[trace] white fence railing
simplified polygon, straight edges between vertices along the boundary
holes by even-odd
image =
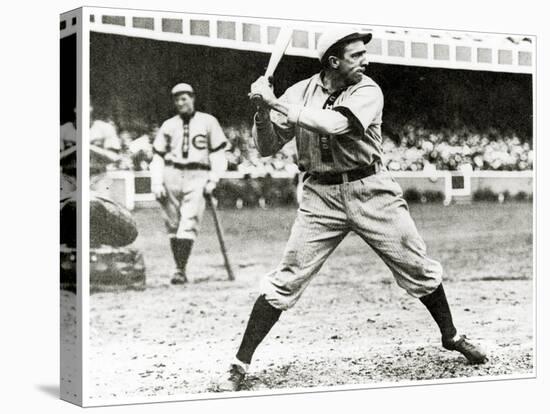
[[[442,193],[444,197],[444,204],[449,204],[454,200],[471,198],[474,193],[479,190],[490,190],[496,194],[507,193],[512,196],[522,192],[528,195],[533,195],[533,171],[476,171],[470,172],[444,171],[422,172],[396,171],[391,174],[404,190],[415,189],[421,192],[429,191]],[[105,188],[109,188],[109,196],[131,210],[137,205],[154,205],[155,198],[150,189],[150,173],[146,171],[137,172],[127,171],[114,171],[107,173],[106,178],[109,182],[105,182]],[[236,180],[246,178],[243,172],[229,171],[222,178]],[[273,179],[291,179],[297,176],[283,172],[269,173]],[[262,174],[251,174],[250,178],[263,178]]]

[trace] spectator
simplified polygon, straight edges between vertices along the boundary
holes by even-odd
[[[117,152],[121,151],[121,144],[115,128],[111,123],[97,119],[93,119],[93,106],[90,104],[90,143],[98,147]]]
[[[534,156],[529,140],[521,139],[512,131],[503,132],[493,127],[480,130],[461,125],[450,128],[431,128],[418,122],[411,122],[391,129],[391,135],[385,136],[382,144],[385,155],[385,165],[391,171],[413,171],[454,170],[467,171],[490,170],[516,170],[520,171],[532,169]],[[226,127],[224,131],[229,143],[226,154],[228,159],[229,170],[239,171],[248,176],[263,176],[274,173],[284,173],[292,176],[298,173],[296,162],[296,149],[293,143],[285,146],[280,152],[271,157],[265,158],[260,157],[254,145],[250,127],[244,123]],[[119,139],[113,126],[107,122],[96,120],[92,125],[91,137],[92,142],[115,151],[129,154],[131,163],[119,162],[116,168],[132,168],[136,170],[147,170],[152,156],[151,141],[156,134],[156,126],[149,131],[134,140],[131,132],[121,131]]]

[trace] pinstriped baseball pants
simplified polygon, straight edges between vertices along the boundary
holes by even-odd
[[[411,217],[400,187],[385,169],[376,174],[362,179],[337,185],[325,185],[317,183],[313,177],[308,177],[304,183],[302,200],[282,260],[275,270],[264,276],[261,285],[261,291],[272,306],[285,310],[293,306],[328,257],[350,231],[357,233],[378,255],[391,270],[398,285],[414,297],[419,297],[429,294],[440,285],[442,277],[442,268],[440,263],[427,257],[425,243],[419,234]]]
[[[205,209],[206,203],[203,192],[208,178],[208,171],[202,170],[179,170],[170,166],[165,167],[163,176],[165,189],[169,196],[159,202],[164,212],[164,219],[168,232],[175,237],[195,240],[197,236]]]

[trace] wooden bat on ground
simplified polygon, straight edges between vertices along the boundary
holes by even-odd
[[[228,280],[233,281],[235,278],[232,268],[230,264],[226,246],[225,243],[225,239],[213,200],[211,195],[205,195],[206,200],[211,209],[215,226],[217,236],[220,246],[224,261],[224,265],[228,275]],[[165,202],[168,207],[172,208],[179,212],[179,203],[170,191],[166,190],[166,194],[164,198],[158,201],[164,204]],[[161,208],[165,217],[172,227],[177,228],[177,222],[174,222],[170,216]]]
[[[225,242],[223,231],[221,227],[215,206],[212,199],[212,195],[207,195],[206,198],[212,212],[214,222],[218,239],[222,253],[226,270],[228,276],[228,280],[232,281],[236,279],[235,278],[232,268],[230,264]]]
[[[287,27],[282,27],[279,33],[276,41],[273,47],[269,62],[264,76],[271,80],[276,69],[290,42],[292,38],[293,30]],[[260,95],[255,94],[250,97],[251,101],[257,106],[261,105],[262,99]]]

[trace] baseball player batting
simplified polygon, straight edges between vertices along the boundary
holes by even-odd
[[[263,279],[260,295],[253,306],[240,346],[227,374],[218,385],[219,391],[237,391],[242,384],[255,350],[277,321],[283,311],[292,307],[328,257],[350,231],[357,233],[389,267],[398,285],[424,304],[440,329],[443,348],[462,353],[470,363],[484,363],[487,356],[463,336],[457,333],[442,283],[442,266],[427,256],[426,247],[410,215],[400,187],[382,164],[381,132],[383,97],[380,87],[364,73],[367,66],[366,45],[373,35],[345,30],[326,32],[319,38],[317,50],[322,69],[319,73],[290,87],[280,98],[276,98],[266,77],[261,77],[251,85],[251,96],[261,96],[262,103],[255,115],[253,133],[261,156],[273,155],[292,139],[296,138],[300,170],[305,171],[302,198],[281,263]]]
[[[171,284],[183,284],[187,282],[186,267],[204,212],[206,203],[205,196],[210,196],[214,190],[227,165],[224,149],[227,144],[227,140],[216,118],[212,115],[195,110],[195,92],[189,84],[181,83],[174,86],[171,92],[177,115],[165,121],[161,126],[153,142],[153,159],[150,166],[152,190],[165,213],[165,223],[170,236],[170,243],[176,267]]]

